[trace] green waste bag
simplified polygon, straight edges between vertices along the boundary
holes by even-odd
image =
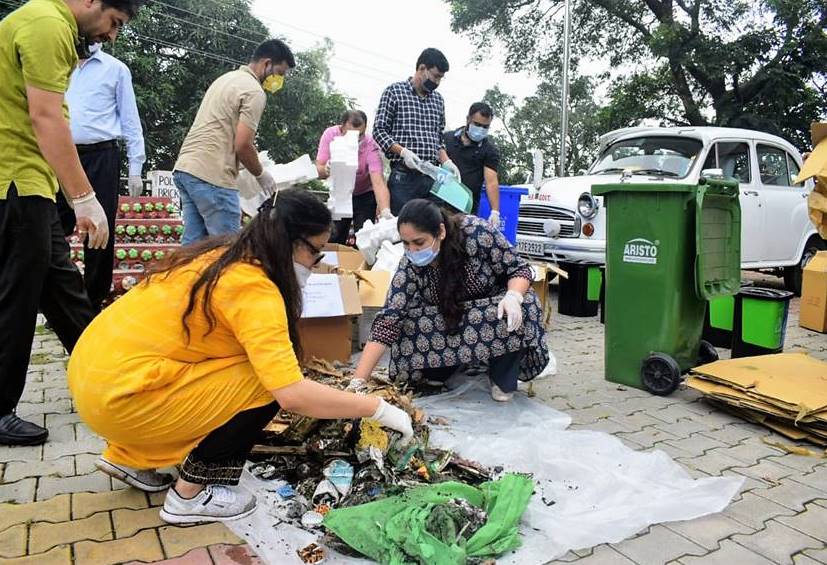
[[[470,557],[495,557],[520,546],[519,523],[532,495],[534,486],[531,480],[521,475],[509,474],[496,481],[484,483],[477,488],[457,482],[448,482],[411,489],[404,494],[352,507],[331,510],[324,519],[324,525],[351,547],[378,562],[394,565],[413,564],[442,565],[462,565]],[[453,521],[450,501],[460,499],[487,513],[487,521],[469,537],[463,535],[462,520]]]

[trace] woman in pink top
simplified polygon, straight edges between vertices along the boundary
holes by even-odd
[[[367,116],[362,110],[348,110],[342,117],[340,124],[327,128],[320,138],[316,161],[319,176],[322,180],[329,176],[330,145],[332,140],[352,130],[358,131],[360,136],[357,171],[352,200],[353,208],[353,216],[352,220],[354,232],[360,230],[366,219],[375,220],[377,216],[390,219],[390,194],[384,178],[383,165],[380,149],[371,136],[366,134]],[[350,217],[336,222],[335,232],[329,241],[337,243],[346,243],[351,223]]]

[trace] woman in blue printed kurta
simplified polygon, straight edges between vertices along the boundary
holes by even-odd
[[[356,370],[352,387],[357,389],[367,380],[387,347],[391,348],[390,375],[397,380],[446,375],[461,364],[489,362],[493,398],[497,400],[509,400],[519,380],[530,380],[542,372],[549,360],[540,304],[530,285],[533,278],[531,269],[500,232],[475,216],[449,215],[431,201],[413,200],[402,209],[398,222],[400,234],[406,249],[392,282],[385,306],[374,322],[370,337]]]

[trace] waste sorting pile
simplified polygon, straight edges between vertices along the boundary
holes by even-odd
[[[305,562],[312,563],[329,548],[346,555],[364,555],[383,563],[478,563],[519,546],[518,525],[534,489],[531,477],[486,467],[458,456],[454,451],[429,446],[429,422],[424,412],[414,407],[410,394],[382,381],[383,375],[377,374],[371,392],[409,412],[414,423],[415,438],[405,446],[397,445],[398,433],[384,430],[377,422],[368,419],[322,421],[281,411],[265,429],[265,441],[253,448],[253,462],[247,470],[257,478],[280,483],[275,492],[287,502],[285,516],[293,525],[311,530],[323,527],[326,532],[319,545],[295,548]],[[305,365],[305,376],[344,390],[351,377],[328,362],[315,360]]]
[[[720,361],[695,368],[692,375],[687,381],[688,386],[702,393],[707,400],[749,421],[763,425],[791,439],[798,441],[804,440],[827,447],[827,363],[801,353],[785,353]]]

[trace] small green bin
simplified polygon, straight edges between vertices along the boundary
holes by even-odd
[[[789,305],[794,293],[784,290],[756,287],[742,289],[735,298],[732,354],[732,358],[782,353],[784,346]]]
[[[736,294],[740,286],[740,208],[738,198],[738,183],[733,179],[703,179],[699,185],[655,182],[643,184],[623,183],[592,186],[592,194],[605,196],[607,216],[607,236],[605,288],[606,316],[605,339],[605,376],[607,380],[645,389],[655,394],[667,395],[677,387],[684,372],[698,364],[717,359],[717,350],[701,340],[707,301],[716,297]]]

